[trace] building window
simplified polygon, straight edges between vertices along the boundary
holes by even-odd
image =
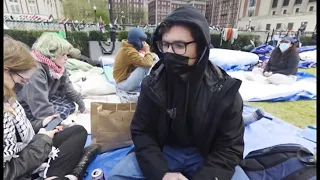
[[[314,10],[314,6],[310,6],[309,9],[309,11],[313,11]]]
[[[270,30],[271,26],[271,24],[266,24],[266,29],[267,31]]]
[[[295,11],[297,14],[299,12],[299,8],[296,8]]]
[[[249,7],[254,7],[256,2],[255,0],[250,0]]]
[[[252,17],[254,13],[254,10],[249,10],[248,13],[248,17]]]
[[[300,4],[302,4],[302,0],[295,0],[295,5]]]
[[[287,10],[283,10],[283,14],[286,14]]]
[[[281,23],[277,23],[276,26],[276,30],[280,29],[281,27]]]
[[[276,8],[278,3],[278,0],[273,0],[272,7],[272,8]]]
[[[316,2],[316,0],[309,0],[309,2]]]
[[[283,6],[288,6],[290,1],[291,0],[284,0],[283,2]]]
[[[33,14],[39,14],[37,12],[37,8],[34,6],[30,6],[30,13]]]
[[[294,23],[290,22],[290,24],[289,22],[287,28],[290,32],[293,28]]]
[[[275,12],[277,11],[272,11],[272,15],[275,15]]]
[[[21,13],[20,5],[18,1],[19,0],[9,0],[9,3],[12,13]]]
[[[18,5],[10,5],[12,13],[17,13],[18,15],[21,11],[20,10],[20,6]]]

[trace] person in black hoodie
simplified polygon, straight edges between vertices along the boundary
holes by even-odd
[[[123,180],[136,179],[159,180],[185,180],[186,178],[194,180],[230,180],[235,172],[235,168],[243,158],[244,144],[244,128],[242,116],[243,106],[243,101],[238,91],[242,81],[230,77],[226,72],[209,62],[209,49],[211,42],[208,23],[200,11],[190,6],[175,9],[155,30],[152,44],[157,54],[161,57],[159,62],[153,67],[151,73],[142,82],[142,87],[135,114],[132,121],[131,128],[132,139],[135,147],[126,157],[119,162],[109,174],[107,180]]]

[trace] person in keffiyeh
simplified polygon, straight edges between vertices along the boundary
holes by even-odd
[[[62,119],[65,119],[74,112],[76,107],[75,102],[78,106],[78,108],[81,113],[86,112],[86,108],[81,95],[74,88],[68,76],[68,74],[65,68],[65,64],[68,58],[67,56],[69,52],[73,47],[68,41],[62,38],[56,33],[43,33],[34,44],[32,48],[32,54],[37,62],[37,69],[35,74],[31,77],[30,82],[22,88],[15,89],[18,100],[25,110],[28,118],[32,121],[36,121],[55,114],[59,114]]]
[[[46,178],[46,177],[58,179],[72,179],[76,180],[82,178],[81,173],[87,168],[83,165],[82,156],[86,157],[88,153],[84,153],[84,148],[87,136],[87,132],[83,126],[79,125],[75,125],[66,129],[61,126],[57,126],[54,130],[47,130],[43,128],[51,121],[59,116],[54,114],[36,121],[29,121],[23,108],[17,100],[14,90],[27,85],[34,73],[37,73],[37,64],[24,44],[9,37],[4,37],[4,54],[3,58],[4,70],[4,82],[3,86],[4,90],[3,129],[3,180],[26,179],[35,179],[39,177]],[[79,164],[84,168],[78,169]],[[40,85],[42,88],[45,84]],[[39,96],[41,94],[34,94]],[[35,101],[35,104],[39,102]]]

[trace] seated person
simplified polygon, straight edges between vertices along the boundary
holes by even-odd
[[[67,56],[72,46],[69,42],[59,36],[55,33],[43,33],[34,44],[32,48],[32,54],[37,62],[37,72],[31,77],[29,82],[22,88],[15,89],[18,100],[24,108],[29,120],[40,120],[55,114],[59,114],[62,119],[66,119],[71,114],[75,111],[75,103],[77,103],[79,107],[78,108],[80,112],[85,112],[86,109],[81,94],[74,89],[67,72],[64,66],[68,58]]]
[[[149,75],[144,78],[141,85],[141,91],[134,116],[131,125],[131,135],[135,146],[133,151],[121,160],[108,175],[107,180],[136,180],[140,179],[155,180],[184,180],[188,179],[197,180],[230,180],[235,172],[235,168],[243,158],[244,144],[244,126],[242,117],[243,107],[243,101],[239,92],[241,81],[231,77],[224,71],[209,61],[209,55],[211,41],[208,22],[203,14],[198,10],[190,6],[186,6],[174,10],[155,31],[153,45],[157,54],[163,54],[159,61],[152,69]]]
[[[150,51],[150,46],[144,41],[147,39],[147,35],[139,28],[134,28],[129,31],[128,36],[128,40],[122,40],[120,48],[115,58],[113,70],[113,76],[117,84],[116,83],[117,88],[127,92],[131,92],[132,91],[137,90],[139,85],[143,79],[148,73],[153,64],[153,57]]]
[[[280,42],[279,46],[273,50],[269,60],[266,65],[264,69],[258,68],[254,68],[251,75],[247,76],[246,79],[260,82],[265,83],[269,83],[277,85],[281,85],[282,84],[286,85],[290,85],[296,82],[297,78],[296,74],[297,74],[300,58],[296,50],[294,43],[294,39],[290,37],[284,37]]]
[[[26,116],[23,109],[15,97],[14,87],[25,85],[30,77],[36,70],[36,63],[28,50],[19,42],[4,36],[4,84],[3,135],[3,177],[5,180],[22,179],[31,179],[31,176],[35,178],[41,174],[47,177],[57,179],[81,179],[90,161],[86,161],[91,155],[84,153],[84,148],[87,137],[87,133],[84,127],[77,125],[64,129],[60,126],[53,130],[46,131],[43,127],[59,115],[53,115],[36,121],[29,121]],[[38,168],[49,162],[48,159],[53,147],[58,148],[59,151],[56,158],[51,160],[48,168]],[[81,160],[83,157],[85,161]]]

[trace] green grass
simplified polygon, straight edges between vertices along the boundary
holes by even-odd
[[[245,102],[245,104],[253,106],[262,108],[265,111],[272,114],[277,117],[294,125],[301,128],[305,128],[308,125],[312,125],[316,124],[316,100],[307,100],[309,101],[305,101],[283,102]],[[312,68],[308,69],[299,69],[299,71],[307,72],[316,75],[316,68]]]

